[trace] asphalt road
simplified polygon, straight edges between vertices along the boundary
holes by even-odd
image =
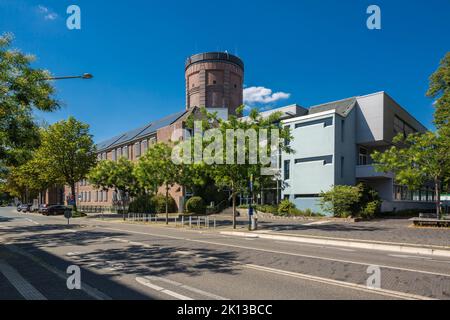
[[[386,252],[302,244],[260,239],[246,239],[223,236],[213,231],[199,231],[86,219],[75,219],[69,227],[64,217],[48,217],[32,214],[20,214],[10,208],[0,208],[0,299],[147,299],[208,300],[337,299],[341,300],[420,299],[450,299],[450,259],[427,256],[414,256]],[[68,290],[66,281],[69,276],[66,271],[69,266],[78,266],[81,271],[81,290]],[[375,281],[368,287],[368,278],[379,272],[380,287],[374,289]]]

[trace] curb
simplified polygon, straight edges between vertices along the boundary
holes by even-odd
[[[258,234],[246,232],[219,232],[223,235],[234,236],[246,238],[255,238],[275,240],[282,241],[303,243],[323,245],[342,247],[374,250],[421,255],[430,255],[450,258],[450,250],[445,249],[429,248],[403,244],[386,244],[358,241],[352,241],[329,239],[312,238],[301,236],[289,236],[270,234]]]

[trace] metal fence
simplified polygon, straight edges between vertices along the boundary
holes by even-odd
[[[176,226],[194,228],[199,228],[197,229],[206,228],[208,229],[212,228],[216,229],[217,225],[216,217],[204,216],[186,216],[182,215],[182,216],[169,217],[169,223],[172,223]],[[127,221],[138,222],[155,223],[166,222],[166,215],[163,216],[155,214],[141,214],[127,213]]]

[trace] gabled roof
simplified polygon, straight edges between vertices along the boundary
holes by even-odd
[[[144,126],[127,132],[105,141],[97,144],[97,150],[102,151],[123,145],[127,143],[131,142],[140,138],[144,138],[151,135],[156,133],[160,129],[167,126],[171,125],[188,112],[189,111],[184,111],[175,113],[158,120],[151,122]]]
[[[335,111],[342,116],[347,116],[350,111],[354,108],[357,102],[357,98],[355,97],[351,97],[353,98],[349,98],[332,102],[327,103],[314,106],[310,107],[309,110],[308,114],[312,114],[324,112],[333,110],[337,110]]]

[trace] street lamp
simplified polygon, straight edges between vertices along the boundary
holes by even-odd
[[[89,73],[84,73],[83,75],[75,76],[68,76],[56,77],[52,77],[41,79],[43,81],[59,80],[74,79],[87,79],[85,80],[92,79],[93,77],[93,75]]]

